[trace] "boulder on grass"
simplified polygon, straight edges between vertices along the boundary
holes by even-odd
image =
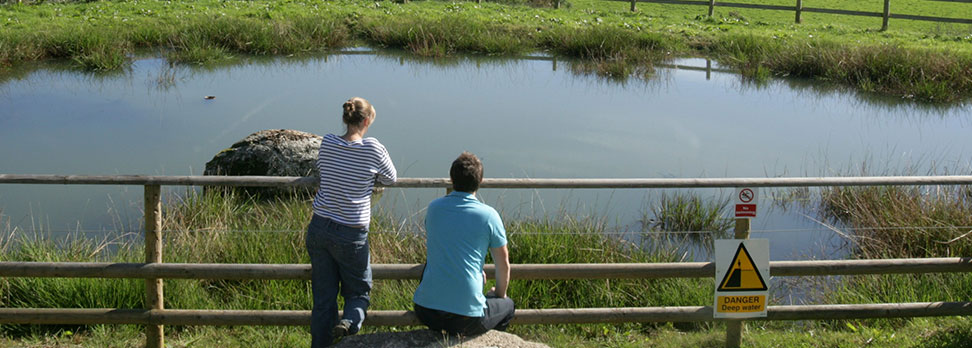
[[[549,348],[549,346],[539,343],[525,341],[519,337],[509,333],[493,330],[481,335],[469,337],[457,337],[429,330],[416,330],[407,332],[391,332],[368,334],[362,334],[346,337],[337,344],[334,348],[429,348],[452,347],[475,348]]]

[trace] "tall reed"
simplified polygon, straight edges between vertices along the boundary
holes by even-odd
[[[914,187],[891,186],[887,187],[835,187],[822,190],[821,213],[839,224],[837,228],[848,230],[852,243],[852,257],[869,259],[882,258],[967,257],[972,251],[969,227],[972,223],[972,191],[966,186]],[[824,297],[835,303],[872,303],[965,301],[972,296],[972,274],[962,273],[933,274],[877,275],[843,277],[837,282],[829,283],[831,289]]]

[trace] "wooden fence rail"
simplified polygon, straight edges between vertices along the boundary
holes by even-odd
[[[894,186],[917,185],[972,185],[972,175],[953,175],[949,176],[874,176],[852,177],[791,177],[769,178],[668,178],[592,179],[524,178],[484,178],[480,188],[533,189],[620,189],[643,188],[722,188],[745,187],[822,187],[845,186]],[[313,187],[318,184],[314,177],[216,176],[154,176],[132,175],[95,176],[73,175],[30,175],[0,174],[0,184],[127,185],[200,186],[253,186],[276,187]],[[385,187],[406,188],[448,188],[452,185],[448,178],[400,178],[395,184]]]
[[[199,264],[169,263],[92,263],[70,262],[0,262],[0,277],[110,278],[158,279],[310,280],[311,266],[307,264]],[[511,264],[511,277],[520,280],[558,279],[636,279],[697,278],[714,277],[716,265],[712,262],[681,262],[675,263],[572,264]],[[770,276],[805,276],[972,272],[972,258],[924,258],[916,259],[830,260],[806,261],[770,261]],[[422,269],[422,264],[372,264],[373,278],[394,280],[419,279]],[[491,278],[493,273],[492,265],[486,265],[487,276]]]
[[[69,324],[82,325],[105,324],[180,325],[204,325],[209,326],[244,325],[307,326],[310,322],[310,311],[254,310],[178,310],[98,309],[17,309],[2,308],[0,312],[0,323],[21,324]],[[628,323],[669,322],[702,322],[713,321],[712,307],[707,306],[683,306],[675,307],[537,309],[517,309],[512,323],[520,325],[541,324]],[[752,320],[817,320],[951,316],[972,316],[972,302],[926,302],[922,303],[814,305],[767,306],[767,317]],[[405,311],[382,310],[369,312],[364,324],[372,326],[413,326],[421,324],[413,312]]]
[[[802,23],[802,12],[808,12],[882,18],[882,30],[887,30],[889,19],[902,19],[948,23],[972,24],[972,18],[953,18],[891,13],[890,6],[890,0],[885,0],[882,11],[876,12],[836,9],[824,8],[804,7],[802,0],[795,0],[795,6],[723,2],[719,2],[715,0],[611,0],[615,1],[631,2],[631,11],[636,11],[636,2],[664,4],[708,6],[708,17],[714,16],[714,7],[741,8],[786,11],[795,11],[795,23]]]
[[[146,247],[144,263],[80,263],[0,262],[0,277],[130,278],[144,279],[146,286],[146,309],[60,309],[0,308],[0,323],[19,324],[137,324],[146,325],[146,347],[164,347],[163,325],[308,325],[310,313],[306,311],[263,311],[164,309],[163,279],[310,279],[310,265],[301,264],[162,264],[163,246],[161,204],[161,186],[244,186],[313,187],[318,181],[311,177],[142,176],[138,175],[94,176],[62,175],[22,175],[0,174],[0,184],[144,185]],[[481,188],[576,189],[784,187],[923,185],[972,185],[972,176],[891,176],[884,177],[736,178],[654,179],[485,179]],[[715,268],[713,262],[686,262],[680,263],[512,265],[512,277],[517,279],[714,278]],[[797,276],[960,272],[972,272],[972,258],[794,261],[770,261],[770,276]],[[684,307],[550,309],[518,309],[513,322],[519,324],[657,322],[714,321],[711,306]],[[972,302],[909,303],[784,306],[769,306],[766,320],[790,320],[972,315]],[[375,264],[373,270],[375,279],[417,279],[421,271],[420,264]],[[418,325],[415,314],[405,311],[370,311],[367,325]],[[451,188],[450,180],[443,178],[401,178],[392,188]],[[742,320],[727,320],[727,347],[738,347],[741,334]],[[749,219],[736,219],[736,239],[746,239],[749,235]]]

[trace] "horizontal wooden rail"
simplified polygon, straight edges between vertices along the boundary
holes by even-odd
[[[804,12],[810,12],[831,14],[848,15],[856,16],[875,17],[883,17],[883,14],[878,12],[857,11],[851,10],[847,10],[833,9],[823,8],[805,7],[801,10]]]
[[[968,24],[972,24],[972,19],[950,18],[933,17],[916,15],[898,14],[894,14],[890,14],[890,18],[897,19],[903,19],[916,20],[927,21],[944,22],[953,23]]]
[[[743,8],[757,9],[778,10],[783,10],[794,11],[796,7],[792,6],[772,5],[752,4],[744,3],[740,3],[718,2],[717,0],[716,5],[718,7]]]
[[[310,280],[311,268],[310,264],[209,264],[147,263],[0,262],[0,277],[118,278],[211,279],[229,279]],[[685,278],[698,278],[713,277],[715,273],[714,262],[683,262],[679,263],[566,264],[513,264],[511,270],[513,279],[632,279]],[[832,260],[804,261],[770,261],[770,276],[808,276],[920,273],[972,272],[972,258],[928,258],[920,259]],[[373,264],[373,278],[378,279],[419,279],[423,267],[419,264]],[[486,265],[487,275],[493,277],[492,265]]]
[[[483,180],[481,188],[534,189],[611,189],[634,188],[710,188],[747,187],[812,187],[845,186],[920,185],[955,185],[972,184],[972,176],[957,176],[876,176],[854,177],[800,177],[778,178],[668,178],[568,179],[546,178],[535,179],[523,178],[487,178]],[[313,187],[318,184],[313,177],[228,176],[153,176],[131,175],[96,176],[66,175],[28,175],[0,174],[0,184],[53,184],[76,185],[157,185],[180,186],[304,186]],[[398,182],[390,187],[411,188],[444,188],[452,186],[448,178],[400,178]]]
[[[102,324],[183,325],[251,325],[304,326],[309,325],[311,311],[245,310],[179,310],[109,309],[40,309],[0,308],[0,323],[15,324],[68,324],[79,325]],[[610,308],[546,309],[517,309],[512,324],[555,324],[658,322],[695,322],[714,321],[711,306],[685,306],[681,307]],[[972,316],[972,302],[928,302],[923,303],[867,304],[768,306],[767,317],[755,320],[810,320],[953,316]],[[421,325],[411,311],[382,311],[376,310],[369,312],[364,325],[377,326],[396,326]]]

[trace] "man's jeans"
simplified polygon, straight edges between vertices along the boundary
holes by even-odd
[[[352,324],[350,333],[355,333],[359,330],[370,302],[369,292],[372,286],[372,278],[367,229],[346,226],[315,214],[310,222],[305,238],[307,250],[311,260],[312,270],[313,307],[311,321],[312,348],[329,346],[333,342],[332,331],[338,320],[337,295],[339,288],[345,301],[343,318],[351,320]]]
[[[436,331],[443,330],[453,335],[472,336],[482,334],[492,329],[505,331],[514,315],[514,302],[509,298],[488,298],[486,300],[486,314],[482,317],[469,317],[443,311],[426,308],[414,303],[415,313],[423,324]]]

